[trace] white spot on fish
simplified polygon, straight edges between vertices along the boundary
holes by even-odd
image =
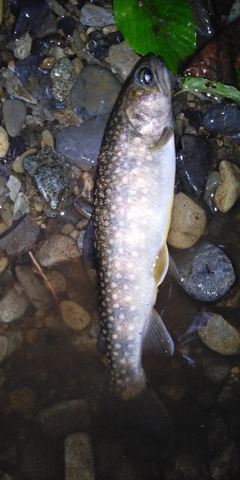
[[[114,340],[118,338],[118,335],[117,334],[113,334],[112,337]]]
[[[119,309],[118,308],[121,306],[117,303],[114,303],[116,304],[113,304],[113,308]]]
[[[116,349],[120,349],[121,348],[121,344],[117,343],[115,346]]]

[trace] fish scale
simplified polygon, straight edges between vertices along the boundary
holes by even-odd
[[[166,240],[170,222],[174,188],[175,168],[175,153],[171,111],[171,94],[168,73],[163,61],[152,54],[148,54],[139,61],[123,87],[107,124],[99,157],[93,220],[95,229],[95,243],[98,265],[101,323],[110,361],[112,378],[117,394],[124,399],[136,398],[144,389],[147,381],[142,366],[142,354],[144,342],[149,344],[148,337],[155,337],[153,343],[160,342],[159,350],[163,353],[173,354],[173,343],[159,316],[153,309],[156,299],[158,283],[164,278],[168,265],[168,256],[166,246]]]

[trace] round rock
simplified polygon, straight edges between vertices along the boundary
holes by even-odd
[[[9,144],[8,135],[6,131],[3,127],[0,126],[0,158],[3,157],[7,154],[9,148]]]
[[[188,250],[173,254],[173,259],[178,270],[179,276],[178,280],[183,289],[192,297],[200,301],[212,301],[217,300],[226,294],[233,284],[236,278],[232,264],[230,260],[222,250],[209,242],[205,242]]]
[[[222,212],[225,213],[230,210],[235,203],[238,199],[240,195],[240,170],[235,164],[228,161],[221,161],[219,165],[219,171],[221,178],[221,183],[217,188],[215,194],[214,199],[216,207]]]
[[[204,232],[206,221],[206,215],[204,210],[184,193],[181,192],[174,196],[171,224],[167,242],[174,247],[183,249],[188,248],[195,244]]]
[[[60,303],[60,307],[63,319],[66,324],[71,328],[75,330],[81,330],[85,328],[89,323],[91,319],[91,318],[87,311],[82,308],[78,303],[71,301],[65,300]]]

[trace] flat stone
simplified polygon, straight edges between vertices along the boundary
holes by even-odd
[[[3,127],[0,126],[0,158],[4,157],[7,154],[9,147],[8,135],[6,131]]]
[[[29,301],[25,293],[19,294],[14,287],[0,300],[0,322],[9,323],[20,318],[24,314],[29,303]]]
[[[110,71],[96,65],[88,65],[82,69],[75,82],[70,95],[71,103],[73,110],[81,115],[83,119],[85,119],[101,115],[109,114],[111,111],[121,88],[120,84],[114,77]]]
[[[82,429],[84,430],[89,427],[90,420],[89,413],[89,408],[88,404],[85,399],[78,399],[76,400],[72,400],[59,402],[44,409],[40,411],[37,417],[37,423],[39,423],[44,433],[50,437],[55,438],[62,437],[67,435],[71,433],[77,429]]]
[[[91,318],[88,312],[84,309],[77,303],[73,301],[65,300],[63,300],[60,304],[60,308],[64,322],[71,328],[75,330],[81,330],[85,328],[89,323],[91,319]]]
[[[75,125],[67,127],[58,132],[56,138],[56,150],[66,157],[69,161],[78,165],[79,164],[91,166],[96,165],[106,124],[108,119],[108,115],[101,115],[99,117],[86,121],[79,125]]]
[[[23,253],[27,253],[30,249],[31,250],[36,241],[40,230],[34,219],[32,218],[30,214],[29,214],[13,222],[12,226],[0,235],[0,247],[6,254],[11,257],[17,256]]]
[[[240,170],[235,164],[228,161],[221,161],[219,165],[219,171],[221,178],[221,183],[217,188],[214,197],[214,201],[216,206],[221,212],[225,213],[229,211],[236,202],[240,196]]]
[[[71,237],[60,234],[53,234],[46,240],[44,242],[35,256],[41,265],[47,267],[57,265],[80,257],[81,253],[77,246],[75,241]]]
[[[127,78],[134,66],[141,57],[135,53],[128,45],[125,41],[118,44],[112,45],[109,50],[109,57],[111,69],[113,73],[118,74],[124,81]]]
[[[16,266],[15,270],[18,280],[25,292],[31,302],[36,309],[44,311],[47,310],[53,301],[52,295],[42,282],[32,271],[28,266],[24,265]]]
[[[189,248],[197,242],[203,233],[206,225],[206,215],[204,210],[196,203],[186,195],[181,192],[174,196],[171,224],[167,242],[173,247],[182,249]]]
[[[91,439],[88,433],[82,432],[74,432],[69,435],[65,440],[64,444],[65,456],[65,480],[95,480],[95,474],[94,461],[92,447],[91,443]]]
[[[87,3],[81,8],[80,17],[80,21],[83,25],[90,26],[98,26],[103,27],[109,25],[115,24],[115,22],[112,10],[108,9],[95,5],[91,3]]]
[[[26,118],[26,109],[25,105],[22,100],[13,99],[9,99],[4,102],[3,107],[3,117],[6,129],[8,133],[11,137],[15,137],[19,134],[24,123]]]

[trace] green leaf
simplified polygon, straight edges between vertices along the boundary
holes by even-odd
[[[189,77],[191,76],[182,78],[182,90],[185,91],[199,92],[208,93],[214,96],[222,96],[240,102],[240,91],[236,88],[230,85],[226,85],[220,82],[209,80],[204,78],[196,77]],[[178,92],[177,94],[182,92]]]
[[[152,52],[156,55],[161,55],[164,59],[169,69],[176,73],[178,71],[179,61],[194,53],[196,45],[196,35],[192,11],[188,4],[187,0],[114,0],[114,14],[117,26],[123,35],[126,42],[138,53],[142,55]]]

